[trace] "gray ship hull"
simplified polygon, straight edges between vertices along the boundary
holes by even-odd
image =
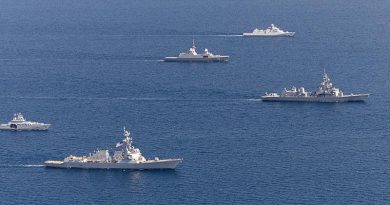
[[[264,101],[279,101],[300,102],[329,102],[333,103],[338,102],[358,102],[365,101],[369,96],[369,94],[357,94],[355,95],[346,95],[341,97],[325,96],[327,97],[321,96],[311,96],[307,97],[289,96],[284,97],[278,96],[263,96],[260,98]]]
[[[218,57],[200,58],[188,58],[170,57],[165,57],[164,60],[166,62],[225,62],[229,60],[229,56],[218,56]]]
[[[0,130],[4,130],[21,131],[48,131],[50,124],[46,124],[37,126],[36,125],[32,126],[23,126],[25,127],[20,126],[14,127],[10,127],[10,125],[6,124],[4,125],[0,125]]]
[[[82,162],[74,162],[52,161],[45,161],[45,163],[44,163],[46,167],[57,168],[68,168],[91,169],[117,169],[142,170],[146,170],[169,169],[174,169],[176,168],[178,164],[182,162],[182,159],[167,159],[163,160],[147,160],[146,162],[138,163],[116,163]]]

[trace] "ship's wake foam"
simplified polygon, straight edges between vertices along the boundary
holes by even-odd
[[[127,61],[134,62],[162,62],[165,60],[157,59],[141,59],[139,60],[135,59],[133,60],[129,60]]]
[[[0,99],[22,99],[45,100],[91,100],[95,101],[98,100],[105,101],[103,100],[114,101],[162,101],[185,102],[240,102],[257,101],[261,101],[261,99],[259,98],[227,98],[223,99],[213,98],[176,98],[154,97],[64,97],[36,96],[4,96],[0,96]]]
[[[20,164],[18,165],[0,165],[0,167],[5,168],[19,167],[22,168],[33,168],[40,167],[44,167],[44,165],[42,164]]]
[[[226,37],[241,37],[244,35],[234,34],[227,34],[225,35],[211,35],[211,36]],[[207,34],[206,36],[208,36]]]
[[[262,99],[258,98],[253,98],[251,99],[246,99],[244,100],[251,101],[262,101]]]
[[[113,35],[111,36],[120,37],[132,36],[137,37],[241,37],[244,35],[240,34],[149,34],[145,35],[137,34],[132,34],[128,35]]]

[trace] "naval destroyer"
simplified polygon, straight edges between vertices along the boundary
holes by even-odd
[[[207,47],[202,54],[198,54],[196,50],[195,43],[193,40],[193,45],[189,50],[188,52],[184,52],[180,53],[178,57],[166,57],[165,56],[164,61],[169,62],[213,62],[217,61],[218,62],[223,62],[228,61],[229,57],[230,56],[219,55],[215,55],[208,51]]]
[[[335,87],[332,83],[330,79],[324,69],[322,80],[320,85],[316,91],[312,92],[305,91],[304,87],[297,88],[293,86],[290,90],[284,89],[280,94],[276,93],[264,93],[266,94],[260,98],[264,101],[284,101],[307,102],[345,102],[362,101],[366,100],[369,96],[369,94],[344,94],[340,89]]]
[[[280,36],[290,36],[290,37],[294,36],[295,32],[292,32],[284,31],[280,29],[273,24],[270,25],[272,26],[270,26],[266,29],[265,30],[256,28],[250,33],[243,33],[243,36],[261,37],[265,37]]]
[[[132,137],[130,136],[130,132],[124,129],[123,137],[124,137],[122,142],[116,144],[116,150],[111,157],[108,150],[97,150],[93,153],[91,153],[87,156],[75,156],[71,155],[67,157],[62,161],[50,160],[44,162],[46,167],[63,168],[71,168],[94,169],[122,169],[141,170],[164,169],[175,169],[178,164],[182,162],[182,159],[177,158],[169,159],[159,159],[157,156],[153,159],[147,159],[142,155],[140,150],[132,145]]]
[[[15,113],[12,120],[9,122],[5,124],[0,124],[0,130],[13,130],[17,131],[26,130],[48,130],[50,126],[50,124],[48,124],[37,122],[29,121],[25,120],[25,119],[21,113]]]

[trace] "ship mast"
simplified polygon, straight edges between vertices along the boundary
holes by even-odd
[[[127,157],[132,155],[131,154],[131,153],[133,149],[132,146],[132,139],[130,135],[130,132],[125,129],[125,126],[124,128],[124,135],[123,133],[124,137],[123,141],[125,144],[125,154]]]
[[[195,43],[193,38],[193,44],[191,49],[190,47],[190,51],[193,55],[197,55]]]
[[[193,44],[192,48],[195,49],[196,49],[194,39],[193,40]]]
[[[333,87],[333,86],[330,79],[327,74],[326,72],[326,68],[324,66],[324,70],[321,84],[319,91],[320,89],[321,93],[327,94],[331,92],[331,90]]]

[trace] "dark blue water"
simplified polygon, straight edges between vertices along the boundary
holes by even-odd
[[[52,123],[51,131],[45,132],[0,132],[0,203],[69,204],[128,204],[133,203],[152,204],[386,204],[390,199],[390,103],[388,91],[390,87],[390,2],[381,0],[367,1],[310,0],[296,1],[172,1],[88,1],[23,1],[2,0],[0,4],[0,120],[7,123],[14,112],[23,112],[28,119]],[[71,154],[83,155],[97,148],[111,148],[121,139],[123,125],[132,130],[135,142],[147,157],[182,157],[185,161],[174,171],[116,171],[47,169],[41,166],[46,159],[60,159]],[[265,92],[276,91],[294,85],[314,89],[319,83],[324,66],[336,85],[346,93],[366,92],[372,94],[366,103],[327,104],[293,103],[264,103],[257,99]],[[206,46],[213,53],[231,55],[231,61],[227,63],[165,63],[159,60],[166,56],[173,56],[190,47],[194,38],[200,51]],[[245,38],[235,35],[274,23],[283,29],[298,32],[294,38]]]

